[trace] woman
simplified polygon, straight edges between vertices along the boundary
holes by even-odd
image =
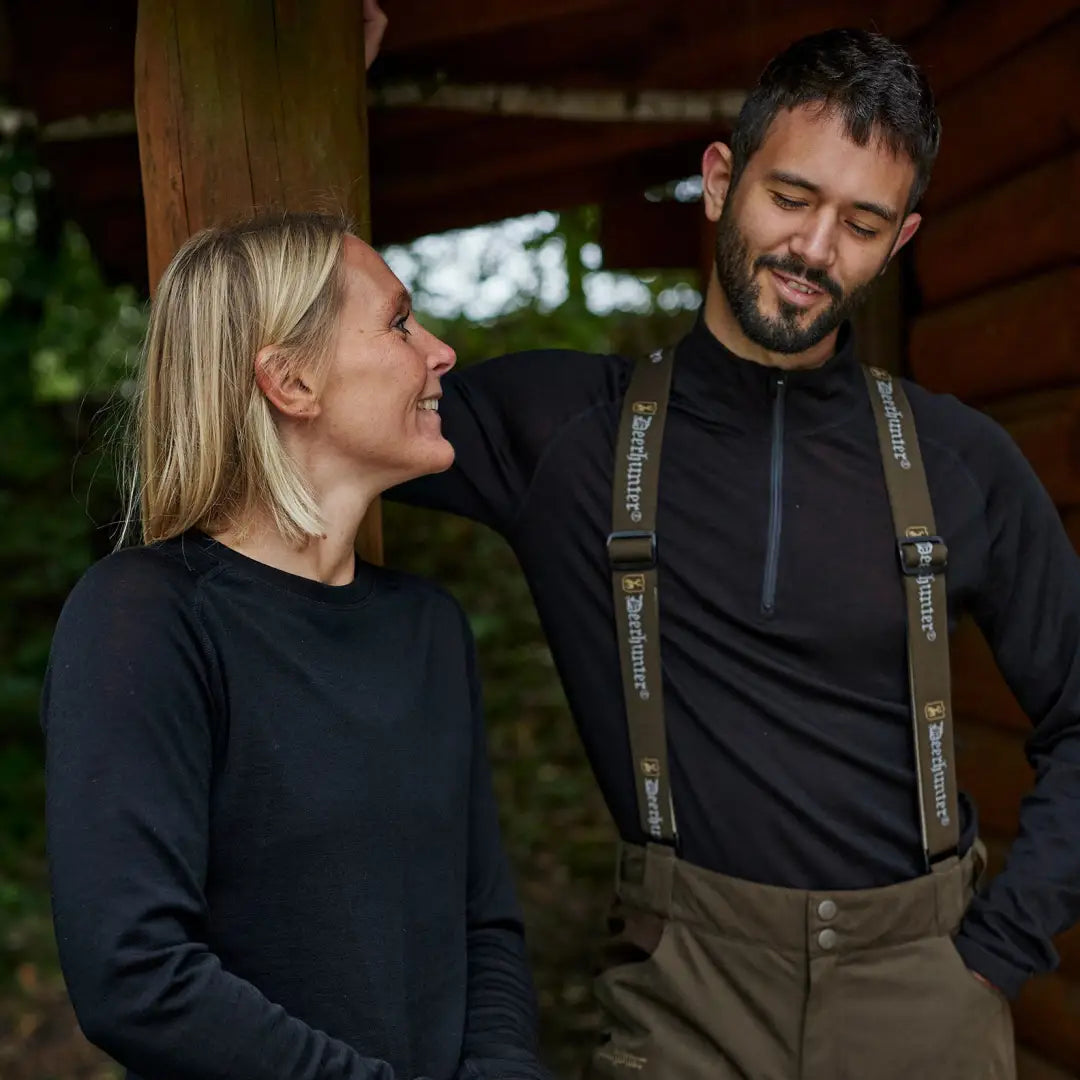
[[[536,1078],[533,1005],[516,902],[500,843],[485,751],[472,643],[462,613],[447,595],[425,582],[356,560],[353,540],[371,500],[392,484],[450,466],[454,452],[439,430],[439,379],[455,362],[453,351],[417,324],[405,290],[376,253],[330,216],[290,215],[199,233],[178,253],[162,279],[151,317],[137,406],[137,493],[144,545],[118,551],[92,568],[72,592],[57,626],[43,703],[48,756],[48,822],[56,933],[71,998],[87,1036],[144,1080],[343,1080]]]

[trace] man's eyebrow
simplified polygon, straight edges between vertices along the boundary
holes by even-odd
[[[820,186],[801,176],[773,169],[768,175],[769,179],[792,187],[801,188],[815,194],[820,194]],[[870,213],[881,218],[888,224],[893,224],[897,219],[897,212],[884,205],[867,201],[859,201],[852,204],[855,209]]]

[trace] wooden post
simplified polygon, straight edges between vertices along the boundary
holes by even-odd
[[[152,291],[170,258],[189,235],[202,228],[264,210],[348,210],[363,238],[370,238],[367,132],[362,6],[359,0],[139,0],[135,56],[135,102],[148,240],[149,279]],[[382,561],[381,514],[376,503],[362,525],[359,548],[366,559]]]

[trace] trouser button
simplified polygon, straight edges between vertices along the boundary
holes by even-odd
[[[832,899],[824,899],[818,904],[817,913],[820,919],[824,921],[831,921],[837,915],[837,905]]]
[[[825,950],[830,950],[834,948],[837,942],[837,936],[836,931],[830,928],[826,928],[819,932],[818,937],[818,942],[821,948]]]

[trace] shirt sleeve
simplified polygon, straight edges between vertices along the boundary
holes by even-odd
[[[469,821],[467,928],[467,1009],[461,1065],[454,1080],[550,1080],[550,1076],[537,1059],[537,1019],[534,992],[526,957],[523,926],[513,886],[509,865],[502,845],[485,738],[479,685],[470,635],[469,647],[473,716],[473,745]]]
[[[213,661],[204,647],[197,615],[194,583],[180,566],[181,582],[145,548],[114,556],[90,570],[68,600],[55,632],[43,701],[47,759],[47,827],[56,935],[62,967],[77,1017],[88,1038],[134,1073],[166,1080],[395,1080],[387,1062],[362,1057],[356,1050],[286,1013],[248,982],[229,973],[208,946],[206,887],[210,792],[216,733],[220,720]]]
[[[385,493],[389,499],[452,512],[488,525],[505,534],[509,532],[525,499],[538,464],[552,440],[566,423],[589,409],[620,395],[629,365],[621,357],[560,350],[547,350],[505,355],[444,377],[440,407],[444,434],[454,447],[456,460],[449,470],[413,481]]]
[[[1028,976],[1057,967],[1057,955],[1051,939],[1080,919],[1080,577],[1080,563],[1049,496],[1012,440],[995,425],[984,457],[997,462],[995,474],[985,489],[989,555],[986,577],[971,610],[992,649],[1001,672],[1034,725],[1026,751],[1035,773],[1035,785],[1022,802],[1018,832],[1002,872],[973,900],[956,942],[964,961],[1011,997],[1016,995]]]

